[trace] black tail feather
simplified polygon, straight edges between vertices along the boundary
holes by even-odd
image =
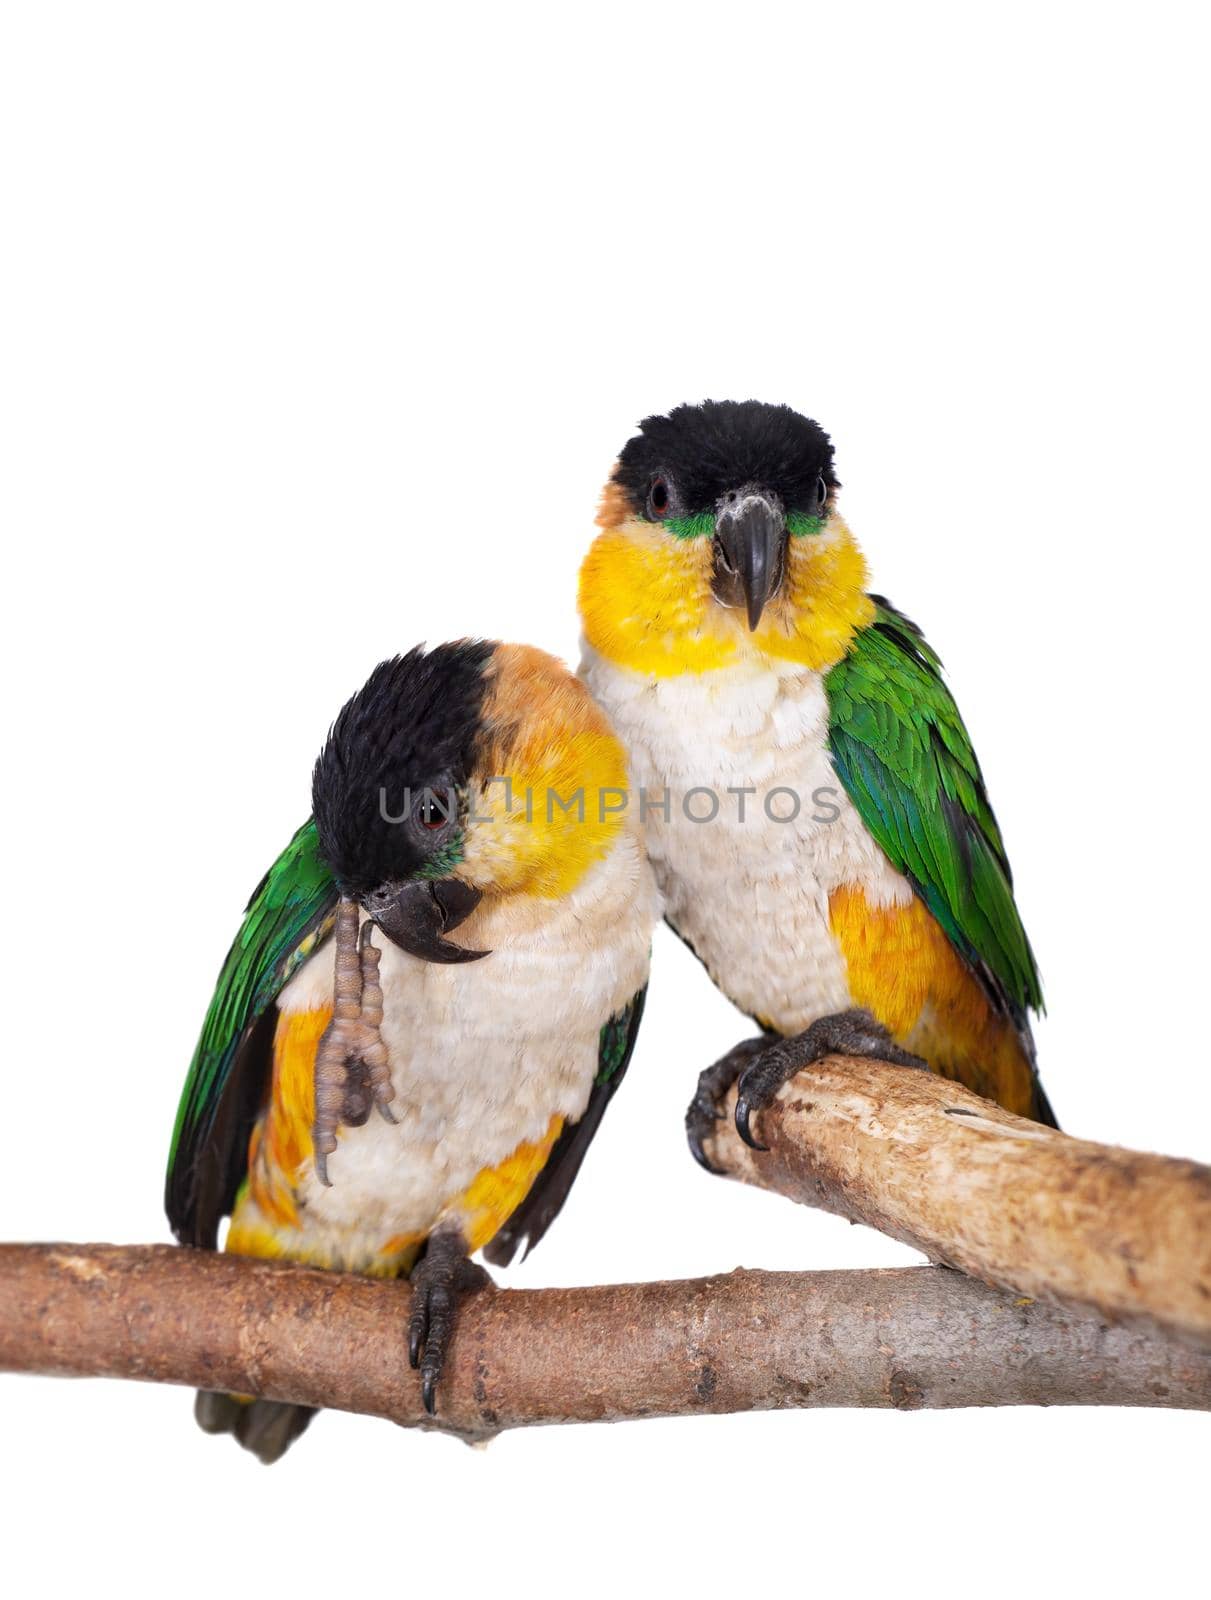
[[[195,1400],[195,1419],[204,1431],[211,1434],[231,1433],[241,1445],[266,1465],[276,1462],[306,1429],[315,1413],[315,1408],[261,1399],[246,1400],[227,1394],[198,1390]]]

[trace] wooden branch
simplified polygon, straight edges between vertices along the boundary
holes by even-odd
[[[1001,1289],[1175,1336],[1203,1351],[1211,1350],[1211,1168],[1196,1163],[1081,1141],[1022,1119],[938,1077],[879,1062],[834,1057],[809,1068],[785,1086],[775,1104],[753,1119],[753,1129],[770,1153],[756,1154],[742,1143],[732,1126],[733,1091],[706,1153],[728,1175],[867,1224]]]
[[[1211,1168],[1079,1141],[1015,1117],[943,1080],[879,1062],[832,1058],[803,1072],[755,1122],[769,1153],[750,1152],[733,1131],[730,1099],[707,1152],[727,1174],[875,1226],[972,1276],[926,1267],[877,1272],[737,1273],[701,1280],[565,1290],[480,1292],[465,1303],[440,1396],[439,1427],[474,1441],[511,1427],[563,1422],[823,1406],[914,1408],[1020,1404],[1109,1404],[1211,1409]],[[138,1378],[253,1394],[429,1426],[406,1355],[407,1286],[170,1247],[0,1246],[0,1370]]]
[[[1035,1404],[1096,1404],[1211,1409],[1211,1357],[1171,1341],[1013,1298],[941,1268],[922,1267],[876,1271],[793,1273],[748,1272],[692,1281],[529,1291],[483,1291],[466,1301],[441,1391],[437,1426],[471,1440],[510,1428],[551,1423],[811,1407],[915,1408]],[[0,1371],[133,1378],[248,1393],[379,1416],[410,1427],[428,1425],[406,1353],[407,1285],[165,1246],[0,1245]]]

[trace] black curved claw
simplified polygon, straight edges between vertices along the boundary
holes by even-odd
[[[433,1285],[426,1297],[426,1329],[419,1361],[422,1401],[427,1412],[434,1416],[436,1407],[436,1390],[442,1371],[455,1320],[455,1295],[452,1287],[444,1282]]]
[[[424,1346],[428,1323],[427,1296],[415,1295],[409,1328],[409,1363],[414,1370],[419,1367],[421,1355]]]
[[[743,1142],[751,1149],[760,1153],[768,1152],[769,1147],[760,1142],[751,1131],[750,1120],[754,1108],[743,1094],[739,1094],[736,1104],[734,1118],[736,1130]]]
[[[723,1171],[710,1160],[705,1151],[705,1141],[719,1119],[719,1114],[712,1099],[702,1093],[701,1088],[687,1110],[685,1120],[687,1141],[693,1158],[704,1170],[713,1175],[723,1175]]]
[[[714,1164],[706,1154],[705,1145],[722,1115],[721,1105],[728,1092],[750,1063],[767,1048],[767,1039],[763,1037],[743,1041],[700,1074],[695,1095],[686,1112],[685,1123],[687,1139],[691,1153],[701,1167],[713,1175],[725,1175],[725,1171]]]
[[[432,1367],[426,1367],[421,1376],[421,1391],[423,1407],[429,1416],[436,1416],[436,1388],[438,1379],[440,1375],[441,1365],[435,1362]]]
[[[883,1060],[910,1067],[928,1069],[928,1063],[898,1047],[887,1030],[868,1012],[856,1009],[819,1018],[799,1035],[777,1039],[761,1050],[739,1078],[735,1123],[740,1138],[754,1151],[765,1152],[770,1148],[757,1141],[749,1123],[753,1113],[771,1105],[784,1084],[805,1068],[831,1054],[845,1054]]]

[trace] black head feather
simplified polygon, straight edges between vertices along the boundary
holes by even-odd
[[[614,479],[625,489],[637,513],[643,514],[654,479],[665,479],[679,517],[714,511],[722,495],[752,483],[779,496],[785,512],[813,514],[818,510],[818,484],[822,478],[830,494],[839,486],[833,467],[833,448],[829,437],[816,423],[785,406],[758,402],[708,401],[698,405],[681,405],[666,415],[649,416],[621,452]]]
[[[462,641],[425,650],[421,647],[380,664],[338,715],[313,772],[313,805],[321,854],[345,892],[359,895],[385,882],[406,877],[421,870],[458,833],[458,818],[452,815],[449,826],[425,829],[403,818],[407,790],[416,798],[428,788],[444,799],[446,792],[464,789],[474,768],[486,683],[485,672],[496,647],[492,642]]]

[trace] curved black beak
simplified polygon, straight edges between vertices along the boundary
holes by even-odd
[[[744,607],[750,631],[756,630],[766,603],[778,590],[783,579],[788,536],[785,515],[776,498],[755,487],[746,487],[727,496],[721,505],[716,518],[714,546],[715,564],[712,585],[716,597],[724,606]]]
[[[470,949],[450,942],[443,936],[467,918],[482,898],[481,892],[454,877],[434,881],[415,880],[404,883],[387,883],[372,891],[362,900],[365,910],[382,932],[406,953],[431,962],[451,964],[473,961],[489,955],[491,951]]]

